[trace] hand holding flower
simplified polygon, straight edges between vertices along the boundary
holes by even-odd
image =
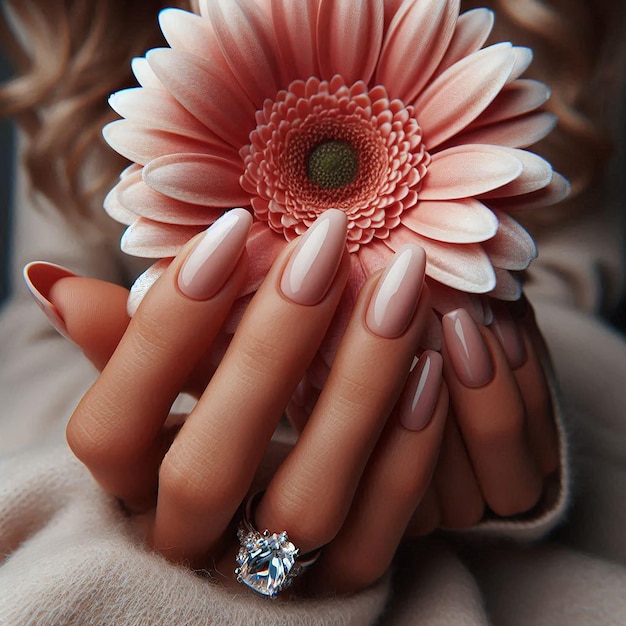
[[[168,420],[169,408],[216,335],[245,277],[246,257],[243,248],[246,228],[234,226],[224,236],[228,252],[222,251],[219,275],[209,269],[217,262],[193,264],[216,245],[214,235],[236,216],[239,224],[249,225],[249,213],[238,211],[217,223],[204,239],[196,240],[176,259],[145,298],[91,390],[86,394],[68,425],[68,442],[105,490],[123,501],[135,519],[145,525],[149,543],[171,559],[232,574],[234,541],[231,526],[250,490],[266,488],[254,515],[257,527],[288,531],[290,539],[305,553],[325,545],[321,563],[311,570],[312,591],[353,591],[367,586],[384,573],[434,470],[447,412],[447,391],[438,376],[433,380],[437,390],[430,414],[417,427],[393,412],[429,312],[428,289],[419,297],[425,259],[420,248],[408,247],[398,255],[382,277],[377,274],[365,284],[340,346],[327,384],[305,428],[292,450],[257,484],[273,431],[294,389],[319,346],[337,306],[348,276],[345,218],[337,211],[323,215],[307,237],[292,244],[278,259],[248,309],[224,357],[195,408],[182,425]],[[57,283],[51,295],[71,337],[88,343],[87,324],[79,301],[67,297],[71,291],[96,300],[102,291],[88,279],[71,278]]]

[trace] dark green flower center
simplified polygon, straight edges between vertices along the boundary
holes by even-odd
[[[358,153],[348,142],[339,140],[328,140],[318,144],[312,148],[308,156],[306,166],[309,180],[323,189],[337,189],[347,186],[356,179],[359,169]]]

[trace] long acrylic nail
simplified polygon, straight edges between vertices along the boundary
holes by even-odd
[[[31,262],[24,267],[23,272],[23,276],[27,287],[35,302],[46,316],[54,328],[64,337],[71,340],[68,334],[66,325],[64,321],[56,308],[49,299],[49,293],[55,283],[62,278],[72,277],[76,277],[76,274],[59,265],[47,262]]]
[[[424,351],[408,379],[400,408],[400,424],[409,431],[419,431],[426,427],[432,418],[438,400],[441,384],[443,359],[439,353],[432,351]]]
[[[336,209],[330,209],[322,214],[303,236],[290,258],[286,266],[281,279],[280,288],[285,297],[298,304],[311,306],[321,301],[332,284],[340,264],[344,252],[347,233],[347,219],[344,212]]]
[[[503,303],[495,303],[491,305],[494,313],[493,320],[490,327],[501,345],[511,368],[516,369],[522,366],[526,360],[526,352],[522,336],[515,321],[510,314],[507,306]]]
[[[191,299],[200,301],[209,299],[217,294],[224,285],[235,268],[244,249],[250,227],[252,223],[252,215],[244,209],[234,209],[227,212],[211,225],[189,254],[179,272],[178,279],[178,286],[181,292]]]
[[[397,251],[395,255],[380,279],[368,307],[365,320],[370,331],[379,336],[386,338],[394,338],[399,336],[405,331],[414,315],[422,288],[426,263],[426,255],[422,248],[413,244],[408,244]]]
[[[467,387],[476,388],[484,386],[493,379],[494,371],[491,356],[480,331],[468,312],[463,309],[459,309],[445,315],[442,323],[445,343],[455,372],[459,380]]]

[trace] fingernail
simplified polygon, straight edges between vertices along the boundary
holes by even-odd
[[[509,363],[512,369],[516,369],[523,365],[526,360],[526,352],[523,339],[516,323],[510,313],[507,306],[503,303],[495,303],[491,305],[494,312],[493,320],[490,327],[501,345]]]
[[[408,379],[400,409],[400,424],[409,431],[419,431],[426,427],[430,421],[435,409],[439,395],[442,376],[442,367],[443,359],[439,353],[432,351],[424,351]]]
[[[492,380],[494,372],[490,354],[478,327],[469,314],[462,308],[445,315],[442,323],[445,343],[455,372],[459,380],[467,387],[476,388],[484,386]]]
[[[309,306],[314,305],[321,301],[327,292],[335,277],[344,252],[347,233],[347,218],[343,211],[331,209],[322,214],[303,236],[290,258],[281,278],[280,288],[284,296],[295,303]]]
[[[423,284],[426,261],[426,255],[422,248],[413,244],[409,244],[398,250],[384,272],[379,281],[368,307],[365,320],[370,331],[379,336],[386,338],[394,338],[399,336],[406,330],[416,310]]]
[[[189,254],[179,272],[178,279],[178,287],[183,294],[191,299],[200,301],[209,299],[214,296],[220,291],[235,268],[244,249],[252,220],[251,214],[243,209],[231,209],[211,225]]]
[[[59,279],[70,277],[76,277],[76,274],[59,265],[47,262],[31,262],[24,267],[23,271],[23,275],[26,285],[34,300],[56,330],[64,337],[71,340],[68,334],[66,325],[56,308],[49,299],[49,294],[52,287]]]

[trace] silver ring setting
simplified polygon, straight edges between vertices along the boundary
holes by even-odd
[[[268,529],[261,532],[257,530],[251,520],[251,516],[253,504],[259,494],[248,499],[245,507],[243,519],[240,523],[237,534],[240,544],[240,549],[237,555],[236,560],[238,566],[235,570],[237,581],[247,586],[257,593],[274,599],[284,590],[290,587],[294,579],[317,560],[320,550],[300,557],[300,551],[289,539],[287,532],[271,533]]]

